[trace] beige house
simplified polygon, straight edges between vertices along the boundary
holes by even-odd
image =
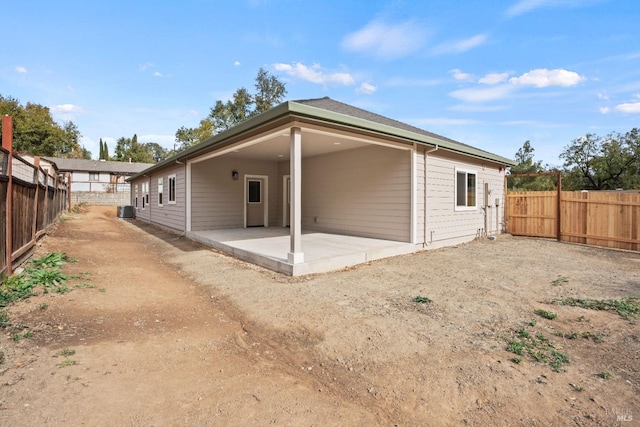
[[[331,270],[387,256],[457,244],[500,232],[502,228],[505,168],[515,163],[511,160],[328,98],[285,102],[269,111],[240,124],[129,178],[132,185],[131,201],[138,219],[150,222],[220,249],[240,258],[282,272],[295,275]]]

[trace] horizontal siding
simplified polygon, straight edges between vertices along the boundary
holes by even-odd
[[[451,155],[441,152],[428,153],[426,165],[427,181],[427,208],[426,233],[427,243],[441,246],[474,239],[486,233],[493,234],[498,233],[502,226],[496,225],[496,219],[501,222],[503,202],[495,207],[495,198],[504,199],[503,179],[504,175],[497,165],[488,165],[472,159]],[[455,173],[456,167],[475,170],[477,174],[477,208],[470,211],[455,211]],[[484,183],[488,183],[490,192],[486,223],[484,206]]]
[[[411,156],[409,151],[399,150],[374,146],[302,159],[302,228],[311,230],[401,241],[410,241],[411,201]]]
[[[269,226],[281,225],[281,205],[278,207],[278,193],[281,189],[282,183],[278,179],[278,163],[252,160],[235,159],[226,157],[218,157],[209,160],[192,164],[192,203],[191,218],[193,231],[233,228],[244,228],[244,180],[246,175],[268,175],[268,190]],[[234,170],[239,172],[239,180],[232,180],[231,174]]]
[[[135,192],[134,188],[138,185],[138,207],[136,210],[136,218],[152,222],[162,226],[182,232],[185,232],[186,192],[185,166],[181,164],[176,164],[170,167],[157,171],[149,177],[141,177],[132,182],[132,205],[134,205]],[[175,174],[176,178],[176,204],[169,204],[169,190],[168,177]],[[149,203],[142,209],[141,199],[142,195],[142,182],[149,182]],[[163,177],[163,206],[158,206],[158,178]]]

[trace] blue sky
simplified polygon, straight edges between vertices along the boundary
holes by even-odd
[[[640,124],[640,2],[629,0],[392,1],[276,0],[192,1],[55,1],[32,0],[3,3],[2,41],[0,45],[0,94],[48,106],[57,121],[73,120],[83,134],[82,143],[97,157],[99,139],[107,140],[112,154],[116,138],[137,134],[140,142],[157,142],[165,147],[173,147],[175,131],[182,126],[195,127],[219,98],[225,101],[242,85],[253,92],[254,77],[261,66],[286,83],[288,100],[330,97],[510,158],[529,139],[536,151],[536,160],[560,166],[559,152],[574,139],[589,133],[627,132]]]

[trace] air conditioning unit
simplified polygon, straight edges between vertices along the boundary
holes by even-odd
[[[132,206],[118,206],[118,215],[117,213],[118,218],[134,218],[134,207]]]

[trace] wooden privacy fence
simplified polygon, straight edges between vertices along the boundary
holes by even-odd
[[[507,232],[513,235],[544,237],[555,238],[562,241],[613,248],[640,251],[640,192],[606,191],[529,191],[525,192],[509,191],[506,197],[505,212]]]
[[[68,206],[67,199],[67,183],[63,178],[55,174],[53,175],[39,167],[39,157],[35,158],[34,165],[12,152],[11,134],[12,126],[11,117],[3,116],[2,147],[0,153],[0,273],[9,276],[13,273],[14,265],[34,247],[38,238],[45,234],[47,229]]]

